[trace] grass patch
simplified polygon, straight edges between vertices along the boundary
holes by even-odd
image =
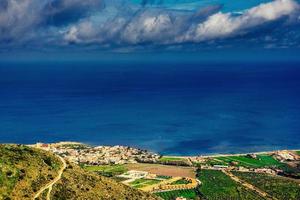
[[[186,179],[181,179],[179,180],[178,180],[174,182],[171,183],[171,185],[185,185],[191,183],[191,181]]]
[[[198,172],[198,178],[202,183],[202,184],[199,189],[199,190],[204,197],[209,200],[222,199],[241,200],[239,199],[248,200],[257,200],[261,199],[261,197],[254,193],[250,192],[227,176],[223,172],[215,170],[202,170]]]
[[[138,179],[130,183],[130,187],[131,186],[134,188],[140,188],[145,187],[149,185],[159,184],[157,183],[161,182],[160,180],[152,179],[145,179],[141,178],[143,179]]]
[[[239,177],[249,183],[266,192],[270,195],[277,198],[278,199],[286,199],[293,200],[300,199],[300,188],[299,184],[289,179],[269,175],[265,174],[238,172],[233,172],[233,174]]]
[[[194,190],[177,190],[173,191],[163,192],[156,193],[154,194],[160,197],[165,200],[172,200],[177,198],[178,197],[183,197],[189,199],[196,199],[197,197],[198,196],[196,191]]]
[[[83,168],[89,171],[96,172],[97,172],[102,175],[109,177],[110,177],[122,174],[128,171],[128,169],[123,165],[100,165],[98,166],[83,166]]]
[[[166,180],[172,178],[171,176],[157,175],[156,178],[161,179],[165,179]]]
[[[162,157],[158,160],[164,162],[169,161],[184,161],[187,159],[176,157],[166,157],[164,156]]]

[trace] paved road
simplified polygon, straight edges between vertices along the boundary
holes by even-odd
[[[247,188],[253,191],[254,191],[264,198],[268,200],[279,200],[271,196],[267,193],[248,183],[243,180],[242,180],[238,177],[234,175],[229,171],[225,170],[222,170],[222,172],[229,176],[231,179],[237,182]]]
[[[50,197],[53,185],[58,182],[61,178],[62,174],[66,167],[67,166],[65,160],[61,157],[57,155],[63,164],[63,165],[59,171],[58,176],[56,177],[50,182],[39,190],[34,197],[34,200],[38,198],[45,190],[48,190],[47,196],[47,200],[50,200]]]

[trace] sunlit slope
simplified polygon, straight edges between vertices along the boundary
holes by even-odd
[[[25,200],[33,198],[36,192],[44,185],[45,185],[56,177],[58,173],[59,168],[61,167],[61,163],[58,158],[51,154],[47,152],[34,149],[25,146],[9,145],[0,145],[0,199],[6,199],[4,200],[13,199],[20,199]]]
[[[20,145],[0,145],[0,200],[26,200],[33,199],[35,195],[40,200],[48,199],[55,200],[67,200],[74,199],[78,200],[89,199],[89,200],[110,199],[152,200],[159,199],[155,197],[148,193],[136,190],[110,179],[102,177],[93,173],[87,172],[79,167],[71,164],[67,162],[66,169],[59,157],[47,152]],[[48,189],[47,185],[57,179],[52,186],[49,198],[47,198]]]

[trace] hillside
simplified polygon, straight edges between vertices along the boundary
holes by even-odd
[[[21,199],[23,200],[32,199],[40,192],[41,192],[37,199],[47,199],[47,193],[50,199],[57,199],[61,200],[68,199],[136,199],[158,199],[149,194],[128,187],[113,180],[99,176],[93,173],[87,172],[77,166],[67,163],[66,168],[60,160],[60,158],[48,152],[20,145],[0,145],[0,200]],[[48,194],[50,183],[54,183],[51,187],[51,193]],[[57,175],[62,172],[61,177]]]

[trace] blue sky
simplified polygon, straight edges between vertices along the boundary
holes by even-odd
[[[0,4],[0,55],[13,55],[17,53],[38,52],[50,52],[54,54],[65,54],[62,52],[90,52],[94,55],[105,52],[129,53],[142,52],[191,52],[200,54],[204,52],[217,50],[219,52],[248,52],[265,51],[269,54],[273,51],[296,55],[300,47],[300,8],[298,0],[250,0],[244,1],[234,0],[127,0],[2,0]]]

